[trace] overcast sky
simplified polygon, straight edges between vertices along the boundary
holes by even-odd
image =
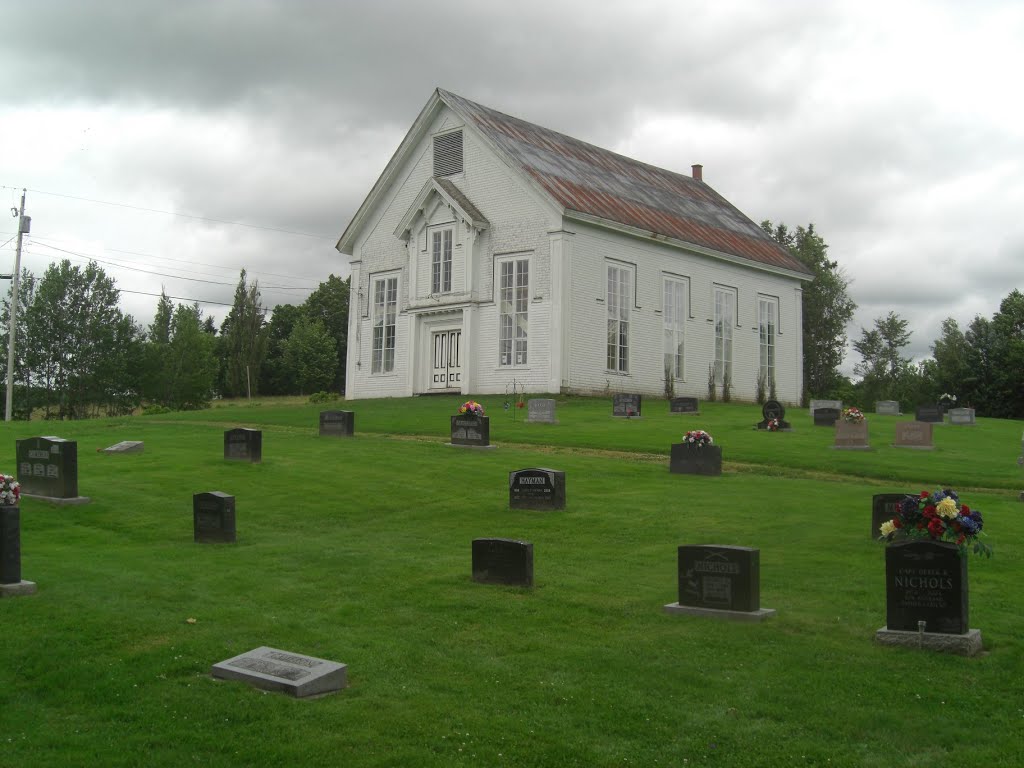
[[[911,322],[913,357],[927,357],[943,317],[955,317],[963,328],[977,313],[989,318],[1009,291],[1024,284],[1024,2],[818,2],[691,0],[461,2],[258,0],[0,0],[4,42],[0,49],[0,190],[5,208],[16,207],[24,186],[33,230],[24,247],[23,265],[38,275],[61,257],[82,265],[94,257],[122,289],[122,305],[140,324],[150,323],[161,287],[177,298],[230,303],[242,267],[259,280],[266,304],[299,303],[330,274],[348,276],[348,264],[333,246],[432,92],[439,86],[501,111],[659,166],[689,174],[691,163],[704,163],[704,180],[753,219],[815,226],[850,279],[858,309],[850,337],[892,309]],[[14,240],[0,248],[0,273],[13,270]],[[17,232],[14,218],[0,219],[0,245]],[[220,322],[228,308],[202,303]]]

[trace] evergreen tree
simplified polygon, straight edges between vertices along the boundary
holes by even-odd
[[[257,394],[261,370],[266,348],[266,335],[264,325],[265,311],[261,303],[258,281],[254,280],[251,285],[247,285],[246,272],[243,268],[236,290],[233,305],[221,328],[222,343],[221,350],[224,373],[223,386],[225,396],[236,397]]]

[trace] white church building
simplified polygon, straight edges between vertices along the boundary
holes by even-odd
[[[802,285],[814,277],[807,268],[704,182],[699,164],[689,176],[657,168],[507,115],[439,89],[434,92],[339,240],[337,249],[352,259],[346,398],[403,397],[424,393],[504,394],[514,378],[529,393],[637,393],[662,396],[669,376],[676,395],[707,397],[710,370],[720,388],[728,378],[733,399],[754,401],[758,379],[774,381],[778,400],[796,404],[802,395]]]

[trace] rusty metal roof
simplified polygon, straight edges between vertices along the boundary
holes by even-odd
[[[565,210],[635,229],[655,237],[670,238],[764,265],[810,276],[810,270],[707,184],[691,177],[658,168],[499,112],[439,89],[438,96],[467,122],[476,126],[503,154]]]

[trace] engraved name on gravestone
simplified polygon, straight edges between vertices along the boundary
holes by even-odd
[[[21,582],[20,513],[19,506],[0,506],[0,584],[17,584]]]
[[[891,520],[897,515],[901,504],[908,494],[876,494],[872,496],[871,537],[874,541],[881,538],[880,527],[884,522]]]
[[[962,634],[968,632],[968,596],[967,557],[961,557],[957,546],[946,542],[912,540],[891,544],[886,547],[886,604],[887,630],[918,632],[920,620],[925,622],[924,630],[929,633]]]
[[[199,543],[216,542],[236,542],[235,497],[219,491],[193,494],[193,503],[194,541]]]
[[[235,428],[224,432],[224,456],[225,460],[246,461],[254,463],[261,463],[262,445],[262,431],[244,428]]]
[[[709,545],[686,545],[678,547],[678,571],[679,605],[733,611],[757,611],[760,607],[759,576],[759,550],[745,547]]]
[[[211,666],[211,674],[214,678],[240,680],[265,690],[282,691],[299,698],[341,690],[347,686],[347,665],[336,662],[263,646]]]
[[[354,436],[354,412],[348,411],[334,410],[332,411],[322,411],[319,415],[319,436]]]
[[[18,476],[22,495],[61,499],[70,499],[78,497],[77,458],[77,442],[51,436],[43,436],[16,441]]]
[[[670,409],[670,413],[693,414],[699,414],[699,400],[695,397],[674,397],[669,400]]]
[[[935,423],[943,423],[944,417],[942,407],[936,404],[917,406],[915,413],[915,420],[920,422]]]
[[[835,408],[827,407],[823,407],[813,410],[813,422],[815,426],[819,426],[834,427],[840,415],[840,410]]]
[[[543,468],[527,468],[509,473],[509,506],[513,509],[554,510],[565,508],[565,472]]]
[[[481,538],[472,541],[472,577],[475,582],[532,587],[534,567],[533,543],[516,540],[497,538]]]
[[[618,393],[613,395],[613,416],[618,417],[641,417],[642,396],[639,394]]]
[[[879,415],[900,415],[899,408],[899,401],[884,400],[875,402],[875,413]]]
[[[975,425],[975,410],[972,408],[950,408],[948,412],[951,424],[962,425]]]
[[[927,450],[931,450],[933,446],[933,424],[925,422],[897,422],[895,426],[895,435],[894,446]]]
[[[532,423],[557,423],[556,414],[556,401],[553,399],[543,399],[540,398],[527,400],[527,405],[528,413],[527,422]]]
[[[483,416],[475,416],[464,414],[451,415],[451,444],[480,447],[489,446],[489,417]]]

